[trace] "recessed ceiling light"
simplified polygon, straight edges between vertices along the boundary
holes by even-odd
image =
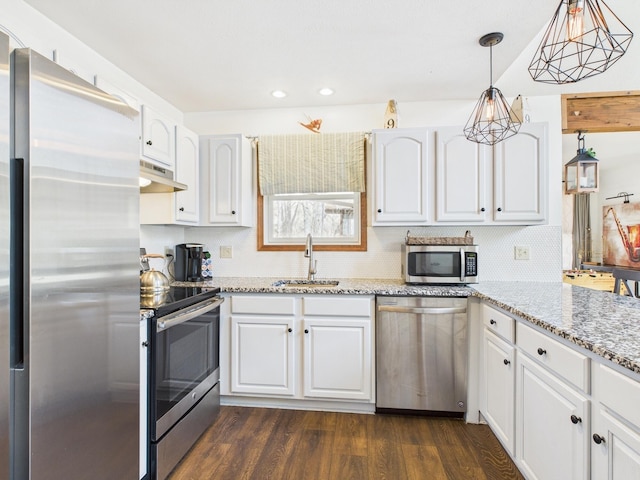
[[[326,87],[321,89],[317,92],[321,95],[326,96],[332,95],[334,92],[334,90],[330,88]]]
[[[285,91],[279,90],[275,90],[271,92],[271,95],[276,98],[283,98],[287,96],[287,94]]]

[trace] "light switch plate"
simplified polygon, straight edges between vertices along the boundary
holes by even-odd
[[[232,247],[230,246],[221,246],[220,249],[220,258],[232,258]]]

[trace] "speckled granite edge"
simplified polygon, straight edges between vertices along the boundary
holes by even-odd
[[[473,291],[470,287],[462,285],[440,286],[416,285],[406,285],[402,280],[386,279],[334,279],[339,281],[338,286],[324,287],[307,287],[303,285],[287,286],[279,285],[280,279],[265,277],[222,277],[207,280],[203,282],[194,283],[186,282],[176,282],[172,285],[181,286],[190,286],[199,285],[204,288],[211,287],[219,287],[223,293],[279,293],[331,295],[335,294],[346,295],[381,295],[416,296],[467,297],[473,295]],[[302,279],[290,279],[294,280],[304,280]]]

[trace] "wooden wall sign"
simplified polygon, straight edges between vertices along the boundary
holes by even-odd
[[[603,132],[640,131],[640,91],[624,91],[620,92],[611,92],[568,94],[561,95],[562,109],[562,132],[566,134],[581,131],[590,133]]]

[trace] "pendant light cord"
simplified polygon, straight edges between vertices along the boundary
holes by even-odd
[[[492,70],[493,62],[492,58],[492,54],[493,44],[491,44],[490,47],[490,88],[493,88]]]

